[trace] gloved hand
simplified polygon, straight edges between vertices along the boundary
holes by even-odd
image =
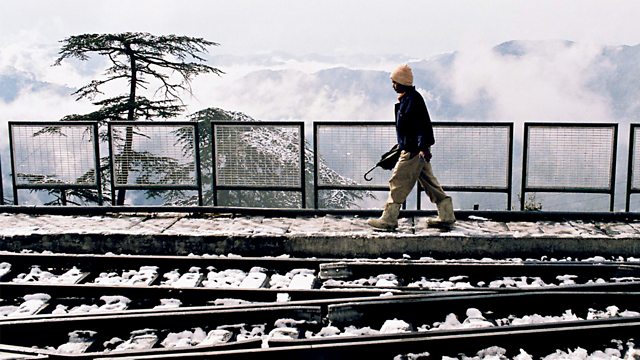
[[[430,149],[426,149],[428,150],[424,150],[420,151],[420,155],[426,162],[430,162],[432,155]]]

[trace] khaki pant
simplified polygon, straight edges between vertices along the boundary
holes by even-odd
[[[403,150],[397,163],[392,171],[392,175],[389,181],[390,188],[389,197],[386,203],[393,203],[400,204],[404,202],[416,183],[416,181],[420,181],[420,183],[425,190],[431,202],[436,204],[449,197],[444,191],[437,179],[433,174],[431,164],[418,155],[411,157],[410,153]]]

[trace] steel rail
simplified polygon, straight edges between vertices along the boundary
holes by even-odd
[[[626,341],[640,330],[640,321],[631,322],[603,322],[584,324],[565,324],[554,328],[542,327],[523,329],[511,329],[507,331],[488,331],[465,334],[452,334],[416,337],[412,338],[406,337],[387,339],[368,339],[354,342],[297,345],[242,351],[197,352],[182,354],[169,354],[153,357],[159,359],[210,359],[213,355],[217,359],[263,359],[267,358],[316,360],[327,359],[343,360],[360,358],[392,359],[397,355],[428,352],[429,358],[454,357],[462,353],[468,356],[473,356],[480,350],[494,346],[499,346],[507,350],[507,355],[511,357],[518,355],[521,348],[526,350],[535,359],[554,353],[559,349],[565,349],[581,347],[592,351],[612,347],[611,340],[616,339]],[[135,359],[151,359],[151,356],[140,356]]]

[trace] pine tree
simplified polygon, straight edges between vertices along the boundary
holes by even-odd
[[[166,119],[174,117],[183,112],[185,107],[180,96],[185,92],[191,94],[191,81],[196,75],[208,73],[219,75],[224,72],[204,63],[203,54],[207,52],[207,47],[220,45],[200,38],[171,35],[157,36],[146,33],[134,33],[128,32],[119,34],[87,34],[68,37],[62,41],[62,46],[54,65],[60,65],[65,60],[74,58],[83,61],[87,61],[92,53],[108,58],[110,65],[104,72],[104,78],[92,81],[74,92],[78,100],[84,99],[95,100],[100,95],[105,95],[102,91],[106,84],[122,84],[127,90],[119,95],[103,98],[93,103],[101,108],[91,113],[82,115],[75,114],[67,116],[62,120],[86,120],[97,121],[102,125],[110,121],[125,121]],[[123,153],[131,152],[134,127],[127,127],[123,140]],[[126,181],[131,165],[124,160],[117,176],[119,180]],[[149,98],[141,93],[151,87],[156,89],[153,95],[161,94],[159,99]],[[116,204],[124,205],[126,191],[122,189],[118,191]],[[103,129],[100,136],[105,139]]]

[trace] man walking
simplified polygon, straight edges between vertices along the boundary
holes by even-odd
[[[400,157],[393,170],[389,181],[390,192],[381,217],[377,219],[369,219],[368,224],[373,227],[385,230],[392,230],[397,227],[399,212],[401,206],[418,180],[427,193],[431,202],[437,204],[438,218],[428,220],[428,226],[435,227],[449,227],[454,223],[455,219],[451,197],[446,194],[433,174],[430,162],[431,156],[430,148],[435,142],[432,125],[426,105],[422,96],[418,93],[413,85],[413,75],[410,67],[405,64],[397,67],[391,74],[392,86],[398,94],[398,101],[395,105],[395,124],[398,144],[401,151]]]

